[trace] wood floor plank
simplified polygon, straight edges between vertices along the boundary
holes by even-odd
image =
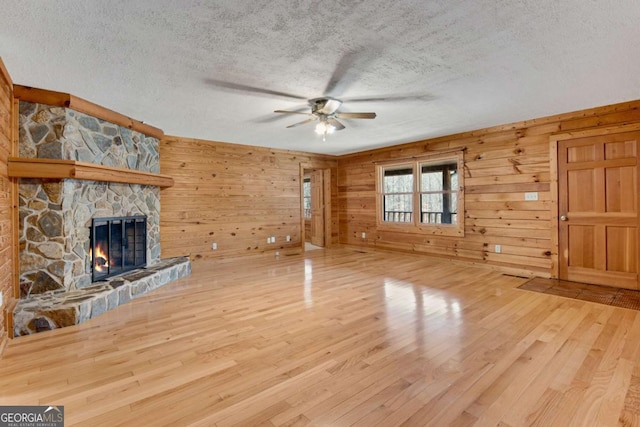
[[[343,246],[332,248],[277,258],[264,256],[250,259],[230,259],[195,262],[192,274],[83,324],[9,341],[0,362],[0,405],[64,405],[67,426],[307,426],[486,425],[519,426],[617,425],[640,426],[640,312],[516,289],[527,280],[486,269],[436,258]]]

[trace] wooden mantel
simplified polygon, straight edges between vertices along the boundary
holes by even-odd
[[[164,188],[174,186],[174,181],[171,176],[140,171],[118,168],[71,160],[39,159],[10,157],[8,161],[8,177],[20,178],[65,179],[91,180],[93,181],[148,185]]]
[[[14,94],[14,98],[24,101],[68,108],[115,124],[120,125],[158,139],[162,139],[164,132],[159,129],[106,108],[70,94],[25,86],[17,85],[13,85]]]

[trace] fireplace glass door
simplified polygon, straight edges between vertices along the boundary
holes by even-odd
[[[91,248],[90,252],[92,271],[92,281],[96,281],[120,274],[133,269],[146,266],[146,216],[132,216],[130,217],[104,218],[96,218],[92,219],[91,240]]]

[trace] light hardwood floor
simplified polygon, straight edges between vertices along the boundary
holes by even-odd
[[[385,426],[404,425],[553,426],[640,425],[640,312],[514,289],[526,280],[479,268],[427,257],[341,247],[285,257],[195,263],[193,274],[79,326],[12,340],[0,361],[0,404],[64,404],[67,425],[104,426],[211,426],[252,425]]]

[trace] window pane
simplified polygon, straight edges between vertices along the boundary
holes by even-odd
[[[311,185],[310,178],[304,178],[303,183],[303,206],[304,218],[311,218]]]
[[[457,191],[458,189],[458,177],[457,170],[450,170],[450,175],[451,189]],[[454,166],[457,168],[457,165]]]
[[[413,218],[411,218],[413,209],[412,202],[413,197],[412,194],[399,194],[395,195],[384,195],[384,220],[391,222],[411,222]]]
[[[431,191],[458,190],[457,162],[451,162],[449,163],[434,165],[421,165],[421,191],[426,192]]]
[[[457,219],[456,211],[457,207],[457,193],[434,193],[432,194],[421,194],[421,211],[420,222],[424,224],[457,224]]]
[[[303,193],[304,197],[311,197],[311,185],[310,180],[305,179],[303,183]]]
[[[421,194],[421,222],[424,223],[438,224],[442,223],[442,215],[443,211],[442,206],[443,200],[443,196],[440,192],[435,194]]]
[[[422,191],[443,191],[443,175],[442,171],[432,172],[425,172],[423,171],[421,175],[421,185]]]
[[[450,196],[449,210],[453,213],[457,213],[457,193],[452,193],[448,196]],[[451,222],[454,223],[456,222]]]
[[[413,170],[410,168],[404,168],[400,169],[384,169],[384,178],[383,193],[402,193],[413,192]]]

